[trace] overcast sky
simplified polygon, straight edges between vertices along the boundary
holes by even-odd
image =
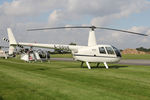
[[[87,45],[88,35],[89,29],[80,29],[62,30],[58,30],[40,31],[30,32],[26,31],[27,29],[34,28],[50,27],[63,26],[89,25],[91,25],[106,27],[123,29],[131,31],[139,32],[150,35],[150,0],[0,0],[0,45],[8,45],[1,39],[8,36],[6,31],[7,27],[12,28],[17,41],[24,42],[32,42],[49,43],[53,43],[68,44],[73,41],[79,45]],[[148,37],[139,36],[130,34],[111,31],[96,30],[96,38],[98,44],[110,44],[122,49],[127,48],[134,48],[143,46],[144,47],[150,48],[150,36]]]

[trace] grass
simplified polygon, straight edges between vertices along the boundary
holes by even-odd
[[[131,65],[133,66],[125,65],[111,65],[111,69],[99,68],[93,68],[92,70],[88,70],[85,65],[85,68],[80,68],[80,62],[69,62],[55,61],[44,63],[26,63],[17,59],[10,59],[8,60],[0,59],[0,100],[150,100],[150,66],[137,66]],[[91,64],[94,65],[96,64]]]
[[[150,60],[150,54],[140,54],[136,55],[132,54],[124,54],[123,56],[122,54],[122,59],[145,59]],[[51,54],[51,57],[54,58],[72,58],[72,55],[70,54]]]

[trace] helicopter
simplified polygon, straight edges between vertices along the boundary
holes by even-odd
[[[9,43],[10,48],[9,50],[9,54],[12,54],[13,52],[13,51],[17,45],[33,47],[48,48],[53,49],[70,50],[73,56],[74,60],[82,62],[81,63],[81,67],[83,67],[83,65],[85,62],[89,70],[90,69],[91,69],[90,63],[97,63],[97,68],[101,62],[102,63],[103,63],[107,70],[109,68],[107,64],[108,63],[115,63],[120,61],[122,56],[121,55],[120,50],[119,50],[115,47],[111,45],[99,45],[96,43],[95,30],[96,29],[100,29],[116,31],[127,33],[144,36],[148,36],[148,35],[140,33],[123,30],[110,28],[101,27],[91,26],[73,26],[69,27],[58,27],[48,28],[30,29],[26,30],[29,31],[33,31],[46,30],[63,29],[74,29],[72,28],[79,29],[90,29],[89,34],[88,42],[88,46],[71,45],[55,44],[46,44],[34,43],[30,43],[16,42],[16,41],[11,29],[9,28],[7,28],[8,36],[10,42]]]

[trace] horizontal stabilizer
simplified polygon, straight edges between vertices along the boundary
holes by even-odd
[[[3,38],[4,41],[8,42],[10,41],[6,38]]]

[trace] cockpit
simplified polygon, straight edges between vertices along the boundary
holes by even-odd
[[[118,58],[119,57],[123,57],[121,56],[120,49],[119,51],[116,47],[112,46]]]
[[[112,55],[116,55],[117,57],[121,57],[121,53],[120,52],[116,47],[112,46],[102,46],[104,47],[99,47],[99,50],[100,54],[105,54]]]

